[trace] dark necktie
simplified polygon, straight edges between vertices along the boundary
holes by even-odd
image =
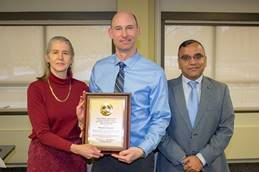
[[[198,109],[198,95],[196,87],[197,87],[198,82],[196,81],[189,81],[188,84],[191,88],[191,91],[188,102],[188,107],[189,117],[193,128],[195,121]]]
[[[120,68],[116,78],[114,90],[115,93],[119,93],[124,92],[124,67],[126,66],[123,62],[119,62],[118,64]]]

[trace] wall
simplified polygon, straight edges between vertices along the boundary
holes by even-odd
[[[139,52],[147,58],[154,61],[155,59],[155,50],[154,46],[155,32],[155,25],[154,21],[155,13],[155,0],[126,0],[118,0],[117,7],[118,10],[128,10],[133,12],[136,16],[137,17],[140,29],[140,34],[137,41],[137,47]]]
[[[218,1],[210,0],[194,0],[196,1],[190,0],[160,0],[161,10],[162,11],[166,11],[191,12],[231,12],[258,13],[259,11],[259,1],[255,0],[245,0],[247,1],[241,0],[216,0]]]
[[[6,0],[0,0],[0,12],[13,12],[34,11],[67,11],[65,12],[72,11],[116,11],[116,0],[72,0],[74,1],[68,0],[61,0],[63,1],[57,0]]]

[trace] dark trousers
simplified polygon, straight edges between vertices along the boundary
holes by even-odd
[[[93,162],[93,164],[91,172],[154,172],[154,153],[150,153],[146,158],[141,158],[137,160],[136,160],[130,164],[125,163],[118,160],[109,155],[106,155],[100,159]]]

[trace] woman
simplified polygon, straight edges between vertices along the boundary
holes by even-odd
[[[80,133],[80,129],[78,126],[77,113],[82,115],[82,105],[77,107],[78,102],[82,104],[82,97],[80,97],[83,91],[88,91],[88,88],[86,84],[73,78],[72,77],[71,67],[74,55],[74,51],[71,42],[64,37],[58,36],[53,38],[49,41],[45,57],[46,65],[46,69],[44,75],[29,85],[27,96],[28,104],[28,112],[32,127],[31,142],[28,154],[27,171],[31,172],[35,171],[40,172],[59,172],[86,172],[86,164],[84,158],[98,158],[103,155],[95,146],[86,144],[81,144]]]

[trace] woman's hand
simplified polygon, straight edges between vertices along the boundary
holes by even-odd
[[[82,96],[81,94],[79,102],[76,108],[76,112],[78,120],[78,124],[81,130],[82,131],[83,131],[84,126],[83,126],[85,118],[85,103],[86,93],[87,92],[83,91]],[[80,134],[80,138],[82,136],[82,132]]]
[[[95,158],[99,158],[103,156],[103,155],[99,149],[95,146],[90,144],[83,144],[79,145],[75,144],[72,144],[70,148],[71,152],[72,152],[76,154],[78,154],[88,159]]]

